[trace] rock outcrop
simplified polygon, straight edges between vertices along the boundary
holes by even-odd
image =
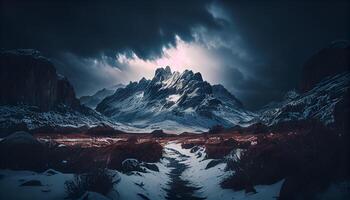
[[[46,58],[41,55],[38,51],[32,50],[15,50],[11,51],[4,51],[0,53],[0,105],[18,105],[25,104],[39,107],[43,111],[47,111],[60,104],[73,107],[79,106],[79,101],[76,99],[74,89],[67,79],[57,74],[54,65]]]
[[[307,60],[303,67],[302,73],[302,77],[300,87],[301,92],[306,92],[313,88],[315,85],[323,79],[329,76],[333,76],[340,73],[350,70],[350,47],[349,42],[345,41],[339,41],[333,43],[328,47],[321,50]]]
[[[57,74],[55,67],[50,60],[42,56],[39,51],[31,50],[12,50],[10,51],[4,51],[0,52],[0,136],[5,136],[15,131],[23,130],[33,132],[61,132],[62,130],[75,129],[86,126],[93,126],[102,122],[113,126],[106,118],[88,107],[82,106],[76,96],[73,88],[67,79]]]

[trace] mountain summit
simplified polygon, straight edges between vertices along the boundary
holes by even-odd
[[[96,108],[96,110],[116,121],[127,123],[136,127],[154,129],[159,128],[179,131],[179,129],[184,130],[203,130],[217,124],[228,126],[245,123],[253,118],[253,114],[245,110],[241,102],[221,85],[212,85],[203,80],[202,76],[199,72],[195,73],[190,70],[186,70],[181,73],[176,71],[172,72],[169,66],[156,69],[154,77],[150,80],[143,78],[137,82],[132,82],[124,88],[119,88],[115,94],[104,99]]]

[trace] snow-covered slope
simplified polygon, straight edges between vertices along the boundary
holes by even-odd
[[[90,96],[83,96],[79,98],[81,104],[89,107],[93,109],[95,109],[98,104],[105,98],[112,95],[118,88],[124,87],[124,85],[122,84],[118,84],[108,88],[104,88],[98,91],[94,94]]]
[[[207,82],[203,80],[201,74],[186,70],[182,73],[176,72],[171,72],[170,66],[165,68],[158,68],[153,79],[149,80],[143,78],[138,82],[132,82],[124,88],[118,89],[115,94],[104,99],[95,109],[115,121],[127,123],[133,126],[141,128],[157,127],[161,129],[169,127],[179,129],[205,130],[213,125],[220,124],[224,126],[232,126],[238,124],[243,124],[253,118],[253,114],[243,108],[241,103],[221,85],[211,85]]]
[[[260,112],[258,119],[259,120],[268,125],[273,125],[280,122],[304,120],[309,119],[316,119],[328,126],[332,125],[334,122],[334,112],[336,104],[341,101],[349,90],[350,84],[350,72],[346,72],[333,76],[327,77],[320,82],[312,89],[305,93],[299,94],[295,91],[292,91],[287,94],[282,102],[271,104],[265,107]]]
[[[57,108],[57,109],[44,112],[39,111],[37,107],[33,106],[24,105],[20,106],[0,106],[0,129],[4,131],[18,128],[22,127],[22,128],[31,130],[44,127],[47,128],[57,128],[57,129],[66,127],[77,128],[84,126],[91,127],[96,125],[102,122],[109,125],[113,127],[115,123],[111,123],[107,118],[96,112],[88,108],[74,109],[68,107],[62,106]]]

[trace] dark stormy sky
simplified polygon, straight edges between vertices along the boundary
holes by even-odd
[[[350,3],[346,1],[215,1],[208,0],[194,1],[166,1],[162,0],[148,1],[38,1],[1,0],[1,37],[0,46],[5,49],[24,48],[38,49],[54,61],[59,72],[69,78],[79,96],[92,93],[101,88],[137,80],[143,77],[149,78],[153,76],[156,67],[169,65],[174,70],[181,71],[188,69],[201,72],[204,78],[212,84],[221,83],[251,109],[255,109],[273,100],[278,100],[287,91],[297,87],[301,68],[306,59],[320,49],[337,40],[349,40],[350,32]]]

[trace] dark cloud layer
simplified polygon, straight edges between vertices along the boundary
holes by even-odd
[[[175,43],[175,33],[185,40],[192,40],[191,28],[200,25],[212,28],[219,28],[212,16],[206,11],[206,1],[156,1],[152,0],[148,1],[137,0],[123,1],[85,1],[57,0],[51,1],[41,0],[28,1],[4,0],[1,6],[1,43],[6,48],[36,48],[45,52],[68,51],[83,56],[95,56],[102,52],[105,54],[112,54],[119,51],[133,50],[140,58],[152,58],[160,55],[163,46]]]
[[[107,67],[100,69],[93,64],[96,58],[104,66],[115,66],[115,54],[122,52],[133,52],[141,59],[152,59],[162,56],[163,47],[176,45],[176,34],[183,40],[189,42],[194,41],[194,30],[198,27],[204,27],[207,32],[196,42],[205,43],[214,41],[215,37],[221,39],[221,45],[211,52],[223,60],[220,67],[219,73],[225,86],[243,101],[248,108],[255,109],[271,101],[280,98],[287,91],[297,87],[303,62],[314,53],[335,40],[350,39],[350,3],[346,1],[272,1],[206,1],[167,1],[161,0],[141,1],[37,1],[1,0],[1,31],[0,44],[2,48],[35,48],[58,59],[57,61],[65,64],[58,70],[66,74],[72,81],[79,93],[84,94],[90,90],[94,90],[115,82],[112,76],[115,72]],[[214,5],[215,9],[209,10]]]

